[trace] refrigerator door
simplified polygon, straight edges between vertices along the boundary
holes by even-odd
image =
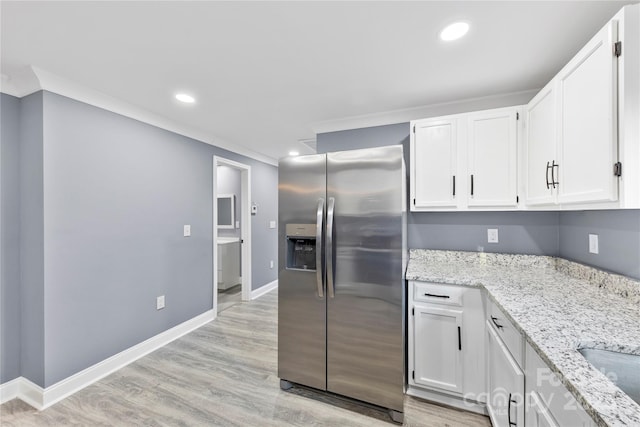
[[[328,206],[334,205],[327,213],[327,246],[331,236],[333,240],[333,252],[327,247],[327,276],[330,272],[334,277],[327,277],[327,385],[329,391],[402,412],[404,387],[403,236],[404,190],[403,153],[401,145],[327,154],[327,192]]]
[[[325,390],[326,386],[326,307],[322,252],[323,247],[326,186],[326,155],[312,155],[282,159],[279,165],[279,254],[278,261],[279,275],[278,298],[278,375],[281,379]]]

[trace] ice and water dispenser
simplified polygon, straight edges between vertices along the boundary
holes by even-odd
[[[286,260],[286,269],[316,271],[316,224],[286,224],[286,243],[287,247]]]

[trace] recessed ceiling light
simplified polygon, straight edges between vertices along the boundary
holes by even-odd
[[[299,154],[299,152],[297,151],[290,151],[289,154],[289,156],[298,156]]]
[[[456,40],[464,36],[468,32],[469,28],[469,24],[465,22],[456,22],[449,25],[443,29],[440,33],[440,39],[444,41],[451,41]]]
[[[193,103],[195,102],[195,98],[187,94],[183,93],[180,93],[175,95],[175,98],[180,101],[186,103]]]

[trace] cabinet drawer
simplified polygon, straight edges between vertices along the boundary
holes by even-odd
[[[493,301],[489,300],[488,309],[488,322],[492,325],[511,354],[520,367],[524,366],[524,340],[522,335],[505,315],[502,311]]]
[[[440,304],[454,306],[462,306],[462,298],[465,288],[460,286],[454,286],[422,282],[414,282],[414,287],[413,301],[418,302],[425,302],[433,304]]]

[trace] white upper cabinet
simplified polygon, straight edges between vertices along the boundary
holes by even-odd
[[[526,205],[546,205],[556,203],[557,186],[555,182],[557,132],[556,121],[556,98],[555,81],[552,81],[536,95],[526,108],[526,146],[525,153],[527,158],[525,179]]]
[[[517,205],[517,190],[518,174],[517,170],[518,118],[520,107],[511,107],[421,120],[411,122],[411,211],[484,210],[515,209]]]
[[[449,208],[455,208],[457,205],[455,184],[457,164],[457,144],[458,122],[457,118],[439,118],[431,120],[423,120],[412,123],[413,129],[411,137],[411,187],[412,209],[417,209],[430,207]]]
[[[617,40],[617,21],[611,21],[565,66],[557,76],[558,92],[559,147],[558,154],[558,200],[559,204],[586,202],[615,201],[618,196],[618,179],[614,172],[614,165],[617,161],[617,57],[614,51],[614,45]]]
[[[470,184],[468,206],[503,207],[515,207],[517,203],[517,113],[516,108],[508,108],[469,114],[467,118],[468,130],[468,169]]]

